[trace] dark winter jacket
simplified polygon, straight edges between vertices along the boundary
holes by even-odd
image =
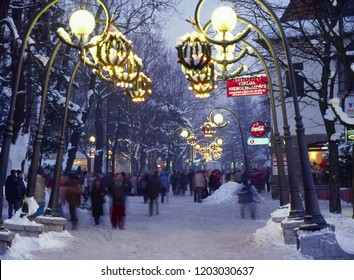
[[[112,198],[113,204],[114,205],[125,205],[126,201],[126,198],[130,190],[128,182],[123,180],[123,181],[120,182],[116,181],[112,181],[112,182],[109,187],[109,193]]]
[[[186,174],[185,173],[181,173],[178,179],[178,183],[182,186],[186,186],[188,183],[188,179]]]
[[[177,185],[178,181],[178,177],[176,173],[172,173],[174,174],[171,174],[170,179],[170,184],[174,186]]]
[[[190,172],[187,174],[188,181],[191,186],[193,183],[193,178],[195,174],[196,173],[192,171],[188,171]]]
[[[157,198],[159,193],[161,193],[161,188],[160,183],[157,177],[156,176],[152,176],[148,181],[146,187],[147,194],[149,199],[155,199]]]
[[[98,217],[102,215],[103,215],[103,203],[105,202],[105,198],[104,197],[106,194],[106,192],[103,186],[96,187],[94,185],[91,190],[90,198],[91,196],[92,213],[93,217]]]
[[[167,189],[169,186],[168,172],[165,170],[163,170],[159,176],[159,180],[161,187],[162,188]]]
[[[17,186],[16,184],[17,192],[18,192],[20,201],[23,201],[26,193],[26,188],[22,178],[18,178],[17,181]]]
[[[238,203],[245,204],[255,202],[254,197],[255,193],[257,193],[257,192],[256,188],[252,185],[247,185],[243,184],[243,186],[239,192],[237,192],[238,198]]]
[[[80,181],[75,179],[69,179],[69,180],[65,182],[64,195],[65,200],[68,202],[70,208],[71,207],[76,207],[80,206],[81,199],[81,195],[82,195],[85,193],[83,189],[80,186]]]
[[[9,175],[6,180],[5,185],[5,192],[6,200],[10,203],[14,203],[14,202],[19,200],[20,199],[20,195],[17,190],[17,180],[18,180],[17,176],[11,175]]]

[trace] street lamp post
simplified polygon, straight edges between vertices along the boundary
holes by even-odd
[[[296,130],[298,143],[304,189],[305,207],[305,214],[303,223],[300,225],[300,229],[307,230],[317,230],[328,227],[328,225],[325,220],[320,211],[311,171],[310,162],[308,157],[307,146],[305,135],[305,129],[302,121],[302,117],[300,110],[297,93],[294,69],[289,44],[284,30],[282,27],[279,19],[269,5],[265,2],[260,0],[256,0],[268,13],[276,24],[279,31],[287,61],[291,92],[292,94],[295,113]]]
[[[175,131],[171,134],[173,135],[178,132],[180,131],[179,137],[183,140],[188,142],[188,144],[191,148],[191,167],[194,168],[195,166],[195,160],[194,156],[195,150],[194,152],[194,147],[196,144],[197,139],[191,128],[188,126],[181,126],[174,130]]]
[[[45,212],[45,216],[60,216],[58,209],[59,191],[63,157],[64,156],[65,140],[66,125],[68,117],[68,111],[69,105],[72,86],[75,75],[81,63],[79,61],[75,66],[72,73],[67,91],[62,125],[61,132],[58,149],[56,160],[56,164],[54,169],[54,173],[53,184],[48,206]]]
[[[316,230],[324,228],[328,226],[320,211],[316,195],[307,152],[307,146],[305,136],[305,132],[300,111],[296,88],[294,70],[290,50],[287,38],[278,18],[268,4],[261,0],[255,0],[271,17],[275,24],[279,32],[282,44],[285,54],[288,67],[288,71],[290,83],[290,90],[292,94],[295,114],[296,129],[299,151],[305,199],[305,215],[303,223],[299,226],[302,230]],[[221,18],[220,16],[221,22],[214,28],[223,34],[222,38],[223,40],[214,39],[207,35],[200,23],[200,19],[199,16],[201,7],[205,0],[200,0],[196,6],[195,17],[191,22],[196,26],[199,33],[203,34],[205,40],[212,44],[222,47],[222,51],[224,54],[223,59],[215,62],[224,66],[221,77],[224,81],[229,77],[234,76],[234,74],[228,75],[228,70],[227,66],[235,63],[238,59],[227,59],[227,48],[241,41],[249,32],[252,27],[248,26],[241,32],[234,36],[231,34],[231,39],[225,39],[228,32],[234,28],[236,15],[235,17],[232,13],[224,13]],[[227,14],[232,15],[231,20],[228,21]],[[192,64],[190,68],[194,68]]]
[[[290,196],[290,208],[289,218],[300,219],[304,218],[304,210],[299,188],[298,176],[298,172],[295,164],[293,147],[289,124],[288,123],[287,113],[282,82],[281,73],[278,59],[273,46],[270,40],[258,26],[240,16],[239,15],[238,20],[252,27],[265,42],[273,59],[277,79],[279,88],[279,98],[281,106],[284,134],[284,140],[286,156],[288,161]],[[284,165],[281,148],[281,143],[278,130],[276,110],[275,109],[275,99],[272,87],[272,82],[269,80],[270,90],[269,89],[273,119],[274,138],[277,160],[280,188],[280,206],[286,205],[289,201],[289,192],[285,177]],[[261,62],[266,72],[268,73],[264,60],[256,49],[252,48],[255,54]],[[271,81],[271,76],[267,74],[268,77]],[[240,42],[247,44],[244,40]]]
[[[234,118],[236,122],[239,129],[243,151],[245,170],[243,171],[247,174],[249,174],[250,168],[250,166],[248,154],[248,150],[246,144],[244,133],[242,128],[238,117],[231,111],[226,108],[222,107],[218,107],[211,110],[207,118],[209,123],[213,119],[214,123],[215,123],[217,128],[222,128],[226,126],[231,122],[227,121],[223,124],[224,119],[222,114],[218,113],[214,114],[214,118],[212,118],[214,112],[218,110],[223,110],[229,112]]]
[[[96,140],[94,136],[91,136],[89,139],[90,146],[89,155],[90,166],[89,170],[89,174],[92,174],[92,171],[94,171],[94,167],[93,162],[94,164],[93,160],[95,156],[95,154],[93,146]]]
[[[48,63],[46,73],[45,80],[42,92],[41,103],[38,119],[37,129],[34,143],[33,148],[33,155],[29,169],[28,176],[27,193],[27,197],[33,197],[35,192],[36,176],[38,172],[39,164],[39,159],[40,151],[43,135],[43,125],[44,111],[45,109],[47,96],[49,79],[51,70],[53,63],[58,51],[62,44],[60,41],[56,46],[50,59]]]

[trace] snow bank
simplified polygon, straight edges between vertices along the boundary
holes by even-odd
[[[204,202],[220,204],[222,203],[235,204],[237,201],[236,196],[236,192],[241,189],[241,185],[239,183],[233,182],[228,182],[221,185],[218,190],[217,190],[211,195],[202,201]]]

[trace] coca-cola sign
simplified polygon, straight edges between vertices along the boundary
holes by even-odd
[[[251,126],[250,130],[252,135],[255,137],[261,137],[265,135],[266,133],[266,126],[264,122],[260,121],[256,121],[252,123]]]

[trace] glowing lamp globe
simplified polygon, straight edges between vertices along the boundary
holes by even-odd
[[[224,6],[223,6],[216,9],[215,10],[212,15],[211,19],[212,25],[215,31],[223,32],[232,31],[236,25],[237,19],[236,13],[235,12],[232,8]]]
[[[93,15],[89,12],[85,10],[78,10],[72,14],[69,21],[69,25],[72,31],[77,37],[87,39],[88,35],[90,35],[93,31],[95,27],[95,19]]]
[[[187,139],[189,134],[187,130],[182,130],[181,134],[180,132],[180,137],[183,139]]]
[[[219,126],[222,124],[223,120],[223,115],[219,113],[217,113],[216,115],[215,113],[214,119],[214,123]]]

